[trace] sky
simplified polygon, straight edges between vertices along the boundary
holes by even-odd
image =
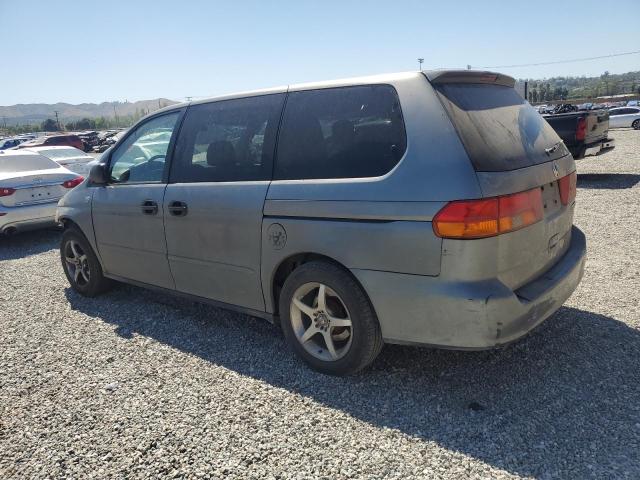
[[[195,98],[303,82],[418,69],[417,57],[424,57],[424,68],[477,68],[573,59],[640,50],[640,0],[620,0],[615,2],[539,0],[534,2],[478,0],[424,1],[403,0],[385,1],[326,0],[320,1],[212,1],[118,0],[100,1],[0,0],[0,49],[3,53],[3,67],[0,71],[0,105],[28,103],[131,101],[163,97],[181,101],[190,96]],[[556,65],[495,69],[518,78],[542,78],[562,75],[589,76],[640,70],[640,54]]]

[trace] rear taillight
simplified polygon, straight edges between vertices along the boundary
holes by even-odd
[[[8,188],[0,187],[0,197],[10,196],[10,195],[14,194],[16,190],[13,188]]]
[[[571,204],[576,198],[577,173],[575,171],[558,180],[559,191],[562,204],[565,205]]]
[[[70,189],[75,187],[82,183],[84,181],[84,177],[80,176],[68,181],[63,182],[62,186],[65,188],[69,188]]]
[[[576,140],[580,141],[584,140],[586,136],[587,124],[586,118],[582,117],[581,116],[578,120],[576,132]]]
[[[517,230],[538,222],[543,218],[543,208],[542,197],[540,187],[523,192],[485,199],[453,201],[449,203],[438,212],[433,219],[432,225],[436,235],[443,238],[462,239],[473,239],[489,237]]]

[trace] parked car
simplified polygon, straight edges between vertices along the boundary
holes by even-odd
[[[74,172],[84,176],[88,175],[90,167],[89,163],[93,161],[95,158],[78,149],[73,147],[51,146],[45,146],[43,147],[35,147],[29,148],[29,150],[45,156],[50,159],[55,161],[59,164]]]
[[[85,152],[85,145],[77,135],[71,134],[69,135],[56,135],[37,138],[34,140],[21,144],[18,148],[30,148],[40,146],[68,146],[76,148]]]
[[[631,127],[637,130],[640,129],[640,107],[622,107],[620,108],[614,108],[609,111],[610,118],[609,119],[609,124],[611,128]]]
[[[576,179],[574,159],[553,129],[514,89],[514,79],[500,74],[464,70],[400,74],[300,85],[167,107],[138,122],[91,170],[90,179],[61,199],[56,218],[66,226],[61,243],[61,263],[72,288],[84,296],[98,295],[113,279],[176,293],[279,322],[291,347],[311,367],[329,374],[346,374],[367,366],[385,343],[405,343],[467,349],[493,348],[520,338],[556,311],[580,283],[585,260],[585,235],[573,225]]]
[[[4,139],[0,140],[0,150],[4,150],[17,147],[22,143],[26,140],[24,140],[19,138],[6,138],[8,139]]]
[[[35,140],[37,138],[36,135],[32,134],[22,134],[15,138],[18,138],[26,142],[27,141]]]
[[[605,153],[612,150],[615,146],[615,140],[609,137],[609,112],[605,110],[590,110],[557,114],[543,115],[544,119],[548,122],[563,141],[575,159],[580,159],[586,156]]]
[[[83,177],[72,172],[53,161],[37,153],[26,150],[0,151],[0,234],[9,235],[24,230],[55,225],[55,216],[57,202],[63,195],[83,181]]]
[[[626,106],[633,107],[640,107],[640,100],[631,100],[627,102]]]

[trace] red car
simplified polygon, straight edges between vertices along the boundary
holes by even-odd
[[[20,144],[17,148],[27,148],[39,146],[70,146],[85,151],[86,149],[84,142],[76,135],[70,134],[68,135],[56,135],[37,138],[34,140]]]

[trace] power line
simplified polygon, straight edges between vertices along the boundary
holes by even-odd
[[[591,57],[587,57],[574,59],[564,60],[545,62],[525,64],[504,65],[492,66],[483,66],[478,68],[488,69],[511,68],[525,67],[538,66],[560,64],[594,60],[608,58],[623,56],[629,55],[640,54],[640,50],[635,51],[620,53]]]

